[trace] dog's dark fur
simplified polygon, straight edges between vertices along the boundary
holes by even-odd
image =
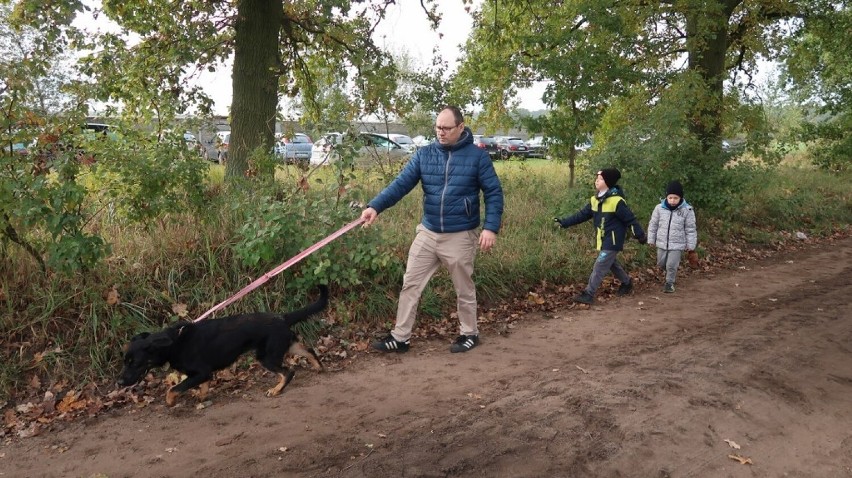
[[[166,404],[173,407],[179,394],[198,386],[203,398],[206,394],[208,381],[213,378],[213,373],[232,365],[242,353],[255,349],[257,360],[268,370],[278,375],[279,380],[275,387],[268,390],[267,396],[278,396],[294,375],[294,371],[282,364],[286,353],[305,356],[315,370],[321,370],[322,366],[314,355],[299,343],[291,327],[326,308],[328,303],[328,288],[322,284],[318,301],[302,309],[285,314],[259,313],[236,315],[213,320],[206,320],[195,323],[183,321],[157,332],[139,334],[133,337],[126,349],[123,368],[118,384],[124,386],[133,385],[143,378],[149,369],[169,363],[171,367],[187,375],[186,379],[169,389],[166,395]]]

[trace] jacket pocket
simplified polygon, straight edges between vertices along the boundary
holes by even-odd
[[[472,202],[470,198],[464,198],[464,204],[465,212],[468,217],[472,216],[473,211]]]

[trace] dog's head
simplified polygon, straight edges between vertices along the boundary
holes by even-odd
[[[154,333],[141,333],[132,337],[130,342],[125,349],[123,364],[123,369],[118,380],[119,386],[127,386],[135,384],[145,375],[150,368],[164,365],[168,360],[168,352],[180,330],[170,328]]]

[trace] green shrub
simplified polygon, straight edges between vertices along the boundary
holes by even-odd
[[[121,349],[131,335],[184,318],[194,318],[286,260],[359,216],[360,210],[349,209],[348,202],[370,200],[388,181],[330,167],[310,172],[279,166],[275,181],[249,181],[222,186],[214,177],[222,168],[212,164],[208,180],[202,183],[203,209],[167,210],[149,223],[135,223],[104,214],[94,216],[85,230],[96,232],[108,246],[111,254],[84,273],[68,275],[44,274],[19,246],[0,243],[0,332],[12,353],[0,365],[3,397],[25,390],[32,375],[40,376],[44,385],[62,379],[111,383],[120,364]],[[545,160],[495,163],[506,195],[503,225],[494,251],[478,255],[475,278],[482,307],[523,296],[537,287],[584,284],[595,256],[591,224],[560,230],[551,218],[572,213],[585,205],[593,191],[591,169],[580,167],[577,186],[568,188],[568,166]],[[383,330],[392,326],[408,248],[422,212],[421,192],[417,188],[369,228],[356,228],[227,308],[218,315],[260,310],[285,311],[304,305],[318,282],[330,283],[333,299],[324,323],[309,323],[303,331],[310,338],[331,330],[348,341],[355,330]],[[763,242],[778,241],[780,232],[828,233],[849,226],[852,203],[847,177],[784,167],[759,170],[737,165],[725,172],[743,183],[725,198],[735,212],[701,206],[697,210],[703,247],[740,238]],[[622,181],[632,208],[644,226],[666,183],[651,180],[627,166]],[[448,274],[438,272],[422,297],[419,320],[447,319],[455,308],[455,294]],[[652,251],[629,240],[624,255],[629,270],[652,262]],[[100,202],[105,196],[93,193],[90,197]]]

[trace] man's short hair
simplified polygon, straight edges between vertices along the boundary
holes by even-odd
[[[452,105],[446,105],[441,108],[440,112],[447,110],[452,111],[456,126],[464,122],[464,118],[462,113],[460,109],[456,106]]]

